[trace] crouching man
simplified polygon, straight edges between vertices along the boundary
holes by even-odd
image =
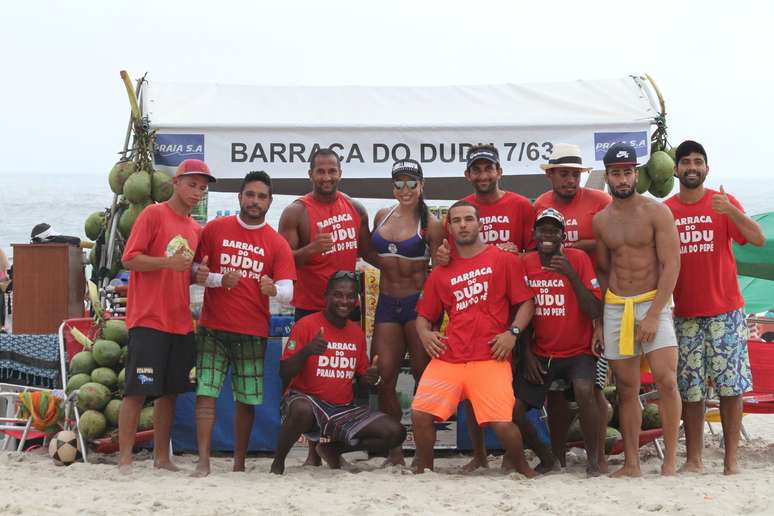
[[[401,424],[382,413],[352,403],[353,397],[352,383],[355,378],[366,385],[377,386],[382,382],[377,370],[378,354],[369,366],[364,333],[360,326],[347,319],[355,305],[357,286],[354,272],[338,271],[329,278],[325,293],[325,309],[301,319],[294,325],[280,364],[280,375],[287,390],[281,406],[282,422],[275,458],[271,467],[271,473],[283,474],[287,453],[303,433],[311,440],[318,441],[317,451],[333,470],[341,466],[341,453],[356,450],[383,453],[400,445],[405,438],[405,431]]]

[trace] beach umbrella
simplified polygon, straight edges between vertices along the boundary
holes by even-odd
[[[761,247],[757,247],[749,244],[741,247],[734,242],[733,249],[737,265],[738,274],[740,275],[769,280],[774,280],[774,211],[752,216],[760,225],[766,238],[765,244]]]
[[[738,276],[740,290],[745,302],[745,311],[749,314],[753,314],[766,311],[774,308],[774,281],[764,279],[745,276]]]

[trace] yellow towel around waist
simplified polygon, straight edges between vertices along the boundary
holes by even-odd
[[[616,305],[624,305],[624,311],[621,320],[621,325],[619,343],[619,355],[634,355],[634,328],[635,318],[634,305],[642,302],[651,301],[656,297],[657,290],[652,290],[636,296],[630,297],[622,297],[617,295],[610,290],[606,290],[604,303]]]

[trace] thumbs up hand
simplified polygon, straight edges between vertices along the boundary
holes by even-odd
[[[194,276],[194,282],[200,285],[204,285],[206,281],[210,271],[208,267],[208,256],[204,256],[199,265]]]
[[[324,330],[321,326],[318,333],[303,349],[307,356],[316,355],[323,355],[327,349],[327,342],[324,338]]]
[[[313,248],[316,254],[322,254],[328,251],[333,248],[334,244],[332,236],[332,233],[327,232],[323,232],[323,226],[321,222],[317,222],[317,233],[314,240],[310,244]]]
[[[167,258],[167,263],[168,267],[178,272],[182,272],[189,271],[191,267],[192,263],[192,258],[188,255],[185,254],[186,249],[182,246],[179,246],[173,255]]]
[[[444,237],[442,244],[437,248],[433,257],[433,265],[440,266],[444,266],[449,264],[451,257],[451,247],[447,239]]]
[[[265,275],[261,275],[260,282],[260,290],[262,294],[269,297],[273,297],[277,295],[277,289],[271,277]]]
[[[721,185],[718,193],[713,195],[711,204],[713,211],[721,214],[728,215],[736,208],[733,205],[730,201],[728,196],[724,190],[723,186]]]
[[[370,365],[366,370],[363,376],[363,380],[367,385],[378,386],[381,384],[382,380],[378,370],[378,363],[379,355],[374,355],[374,356]]]

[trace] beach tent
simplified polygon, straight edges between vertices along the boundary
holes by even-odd
[[[745,302],[745,311],[749,314],[754,314],[774,309],[774,281],[770,280],[745,276],[738,276],[740,290]]]
[[[265,169],[273,178],[275,193],[299,195],[308,192],[308,156],[318,147],[332,148],[341,155],[343,175],[342,190],[355,197],[386,197],[390,195],[389,172],[392,161],[409,157],[421,161],[426,179],[425,194],[428,199],[454,199],[469,194],[469,186],[463,177],[466,149],[480,141],[498,146],[504,171],[503,187],[533,198],[547,189],[540,163],[545,163],[555,143],[571,143],[581,145],[584,163],[602,169],[601,160],[610,144],[624,141],[633,144],[644,162],[650,151],[651,126],[659,115],[657,91],[648,77],[628,76],[622,78],[551,83],[421,87],[342,86],[267,86],[158,82],[151,78],[140,85],[141,110],[157,133],[154,162],[157,169],[171,171],[185,158],[204,159],[220,180],[211,188],[215,191],[237,191],[246,172]]]
[[[766,238],[765,244],[761,247],[750,245],[741,246],[734,243],[733,250],[736,260],[738,273],[741,275],[768,280],[774,280],[774,212],[769,212],[752,216],[760,225]],[[774,295],[774,290],[770,292]],[[774,281],[768,283],[774,284]],[[770,296],[771,300],[774,296]]]

